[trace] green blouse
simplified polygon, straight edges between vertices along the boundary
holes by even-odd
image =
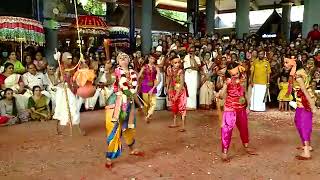
[[[23,74],[24,73],[26,69],[25,68],[20,61],[16,60],[14,64],[13,62],[14,68],[14,73]],[[12,62],[6,61],[5,64],[9,62],[10,63]]]

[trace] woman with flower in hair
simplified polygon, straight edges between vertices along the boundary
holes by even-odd
[[[138,77],[139,80],[142,76],[144,78],[143,79],[141,83],[141,91],[143,100],[145,103],[144,108],[144,112],[146,116],[145,120],[148,124],[149,123],[152,115],[153,115],[156,105],[157,96],[156,95],[157,91],[157,87],[159,83],[159,81],[157,81],[157,77],[159,77],[160,69],[155,65],[156,61],[156,60],[155,56],[150,55],[145,65],[142,67]]]
[[[130,155],[143,156],[143,152],[140,151],[134,148],[135,140],[136,125],[135,102],[137,90],[138,82],[137,74],[133,69],[129,69],[129,63],[130,59],[128,55],[124,53],[120,53],[117,57],[117,61],[119,65],[115,70],[116,80],[114,84],[114,94],[109,98],[108,102],[108,106],[106,106],[106,124],[107,146],[107,150],[106,155],[107,161],[105,165],[107,169],[112,167],[112,161],[121,155],[122,150],[122,146],[121,137],[125,140],[125,142],[129,147],[130,151]]]

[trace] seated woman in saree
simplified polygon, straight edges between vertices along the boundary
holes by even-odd
[[[48,102],[47,97],[41,93],[41,89],[40,86],[34,86],[33,89],[33,96],[29,98],[28,105],[29,110],[30,108],[31,120],[42,121],[50,120],[51,119],[51,115],[50,108]]]
[[[1,112],[0,119],[0,126],[12,125],[17,123],[18,121],[18,111],[15,97],[13,97],[13,90],[9,88],[8,88],[4,90],[4,100],[3,98],[0,102],[0,114]]]
[[[45,79],[47,86],[46,90],[50,95],[51,96],[52,110],[54,110],[56,106],[56,97],[57,85],[58,85],[60,81],[58,77],[58,73],[56,72],[56,68],[52,66],[48,66],[47,69],[47,71],[44,76],[45,76]]]
[[[5,63],[5,64],[10,63],[14,65],[14,73],[23,74],[25,72],[25,68],[19,60],[17,60],[17,57],[15,52],[11,52],[9,56],[9,58]]]
[[[30,93],[26,90],[20,74],[15,74],[14,71],[14,65],[10,63],[6,63],[4,67],[5,69],[4,73],[0,74],[0,85],[2,90],[8,88],[12,89],[14,93],[14,98],[15,96],[18,108],[19,109],[24,110],[27,108],[28,98],[30,97]]]

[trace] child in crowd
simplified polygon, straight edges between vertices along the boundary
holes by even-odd
[[[312,84],[313,90],[314,88],[314,92],[316,99],[316,105],[319,109],[320,105],[320,71],[316,71],[314,74]]]
[[[278,83],[278,86],[280,91],[278,96],[279,106],[279,110],[282,111],[289,111],[290,109],[289,105],[288,107],[289,102],[293,100],[293,96],[290,94],[288,94],[288,90],[289,86],[288,79],[286,76],[282,76],[281,78],[281,82]]]

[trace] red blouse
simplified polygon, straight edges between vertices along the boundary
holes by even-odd
[[[246,106],[245,89],[241,83],[241,82],[239,79],[235,78],[228,78],[227,81],[227,96],[225,102],[225,111],[233,111],[239,109],[245,108]]]

